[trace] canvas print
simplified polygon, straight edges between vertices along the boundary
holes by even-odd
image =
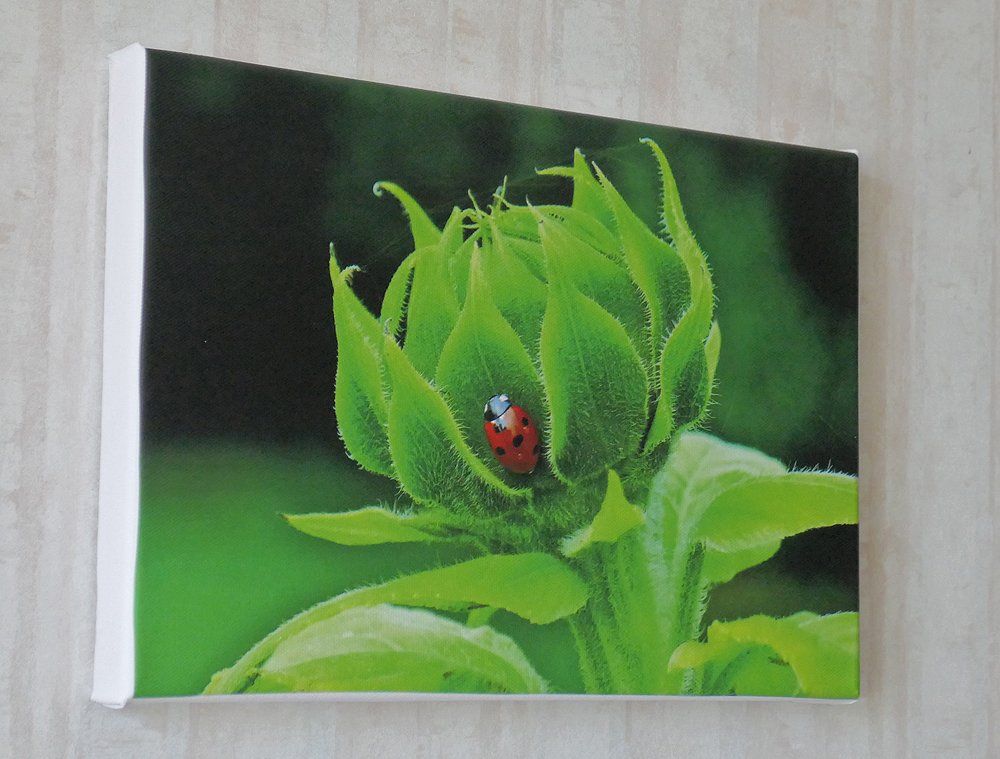
[[[857,158],[851,153],[804,148],[153,51],[149,53],[147,136],[147,244],[142,343],[142,481],[136,587],[136,691],[138,696],[302,692],[759,696],[849,699],[858,696],[857,455]]]

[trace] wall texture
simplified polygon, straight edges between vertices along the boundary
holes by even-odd
[[[0,8],[0,628],[0,756],[455,756],[631,757],[636,756],[1000,756],[1000,537],[997,514],[1000,464],[1000,268],[997,264],[1000,86],[1000,12],[992,0],[727,1],[401,2],[255,0],[1,3]],[[516,703],[137,705],[116,713],[88,703],[92,644],[101,346],[106,138],[107,52],[132,43],[694,128],[861,151],[862,701],[846,706],[775,703]]]

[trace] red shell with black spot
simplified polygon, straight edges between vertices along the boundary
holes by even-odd
[[[540,454],[540,446],[538,430],[531,416],[521,407],[513,404],[506,394],[497,394],[488,401],[484,410],[484,432],[495,457],[507,471],[519,474],[528,474],[534,470],[538,462]]]

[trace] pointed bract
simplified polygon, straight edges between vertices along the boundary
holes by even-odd
[[[582,294],[571,282],[563,251],[543,233],[543,243],[549,267],[549,294],[541,333],[540,358],[550,413],[550,462],[555,473],[567,482],[579,481],[603,472],[625,458],[636,455],[645,424],[648,387],[645,368],[624,327],[602,307]]]
[[[349,454],[364,468],[376,473],[391,476],[393,472],[386,431],[388,412],[385,370],[382,349],[383,336],[380,324],[357,299],[349,285],[349,277],[353,270],[340,271],[331,250],[330,269],[334,292],[334,318],[338,347],[338,358],[335,382],[334,403],[339,431]]]
[[[430,245],[435,245],[441,241],[441,232],[414,198],[395,183],[386,181],[379,181],[373,187],[373,193],[378,197],[382,197],[383,191],[387,191],[399,201],[409,221],[413,238],[414,249]]]

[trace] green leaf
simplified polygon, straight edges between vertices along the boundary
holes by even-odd
[[[497,210],[481,221],[481,228],[494,241],[494,245],[502,246],[505,252],[513,257],[538,280],[544,283],[546,279],[546,267],[545,258],[539,240],[537,212],[533,208],[518,206],[509,206]]]
[[[710,584],[719,584],[730,581],[736,574],[748,568],[762,563],[773,557],[781,547],[781,540],[762,544],[743,550],[726,552],[714,550],[707,550],[702,570],[705,580]]]
[[[442,348],[458,319],[459,305],[453,289],[450,285],[447,261],[447,253],[442,246],[435,246],[418,250],[406,316],[406,330],[404,340],[404,350],[418,371],[426,378],[433,377]]]
[[[381,507],[370,506],[352,511],[334,513],[284,514],[284,518],[295,529],[308,535],[343,545],[372,545],[388,543],[425,542],[445,539],[440,530],[447,527],[447,523],[425,513],[403,514]]]
[[[721,346],[721,334],[718,322],[713,321],[708,335],[705,341],[702,354],[689,363],[687,368],[682,374],[682,381],[678,383],[675,393],[681,400],[686,400],[686,404],[682,403],[675,410],[675,424],[682,429],[688,429],[699,425],[707,417],[715,386],[715,377]]]
[[[645,450],[651,451],[669,438],[677,428],[693,423],[702,417],[711,387],[707,365],[711,356],[704,352],[711,328],[714,299],[712,281],[705,257],[684,217],[678,189],[668,162],[661,149],[652,140],[644,139],[643,143],[650,147],[658,164],[662,183],[662,219],[667,233],[671,236],[688,275],[690,295],[690,304],[671,331],[660,355],[660,394]],[[697,363],[693,370],[690,365],[693,360]]]
[[[501,392],[507,393],[537,421],[547,417],[542,386],[532,361],[517,333],[503,317],[491,299],[491,294],[482,274],[481,251],[474,251],[466,301],[455,328],[441,352],[436,380],[452,408],[458,425],[469,432],[472,449],[505,479],[512,477],[523,482],[524,476],[508,475],[495,460],[483,430],[483,406],[490,397]]]
[[[565,270],[571,282],[581,294],[598,304],[622,325],[640,357],[649,355],[649,346],[646,328],[646,317],[640,296],[627,271],[569,232],[564,221],[548,216],[540,227],[543,251],[557,249],[562,260],[568,263]]]
[[[656,584],[664,605],[664,614],[671,614],[684,590],[681,586],[687,582],[681,576],[688,564],[692,547],[704,539],[697,526],[718,495],[731,487],[756,478],[785,475],[786,469],[781,462],[751,448],[725,442],[709,434],[688,431],[674,438],[667,462],[653,480],[646,509],[647,527],[645,532],[646,548],[651,566],[662,566],[662,576]],[[738,567],[733,564],[759,556],[761,562],[772,555],[763,544],[757,552],[720,556],[718,551],[707,550],[699,572],[712,579],[728,575],[727,579],[744,567]]]
[[[450,281],[454,290],[459,304],[464,304],[469,276],[469,270],[472,254],[476,250],[480,236],[478,231],[463,242],[448,259],[447,266]]]
[[[671,422],[671,428],[674,432],[695,427],[707,416],[714,388],[716,370],[721,344],[721,337],[717,322],[713,322],[702,350],[696,349],[687,363],[679,366],[676,378],[666,367],[666,363],[661,364],[661,377],[667,377],[661,386],[671,388],[669,407],[673,413],[667,417]],[[654,422],[650,445],[646,446],[645,451],[650,451],[657,438],[658,425]],[[667,396],[661,394],[660,405],[666,400]],[[663,359],[669,360],[666,351]],[[670,350],[676,346],[671,343]]]
[[[376,473],[391,476],[393,471],[386,430],[388,412],[384,385],[386,380],[382,351],[383,336],[381,326],[360,302],[350,288],[349,277],[356,269],[350,268],[340,273],[331,247],[330,269],[334,292],[334,320],[338,346],[338,357],[335,381],[334,402],[339,432],[351,457],[362,467]]]
[[[818,636],[831,645],[857,653],[859,642],[858,615],[854,612],[820,615],[816,615],[806,612],[800,612],[802,618],[799,623],[801,627]]]
[[[700,417],[708,401],[711,384],[708,380],[709,335],[711,328],[711,291],[703,286],[692,289],[694,301],[671,331],[663,347],[659,363],[660,389],[656,410],[645,448],[648,453],[667,440],[675,431]],[[716,352],[713,344],[710,351]]]
[[[705,342],[706,380],[710,392],[713,387],[715,380],[716,371],[721,349],[721,332],[717,321],[713,321],[709,334]]]
[[[726,582],[739,572],[769,559],[778,549],[783,538],[817,527],[857,523],[857,480],[847,475],[818,472],[788,472],[782,463],[754,449],[729,443],[700,432],[686,432],[674,439],[667,463],[655,480],[646,512],[653,525],[664,531],[663,545],[688,545],[704,542],[706,549],[702,573],[708,583]]]
[[[657,162],[662,184],[662,196],[661,201],[662,219],[666,232],[671,236],[677,251],[687,270],[690,282],[692,308],[697,310],[697,323],[703,339],[707,336],[710,325],[713,302],[713,287],[706,257],[688,224],[684,215],[679,192],[670,165],[662,151],[654,141],[647,139],[640,140],[651,149]]]
[[[472,238],[463,244],[462,237],[463,233],[462,222],[465,218],[465,212],[457,208],[452,211],[437,243],[414,252],[406,257],[393,274],[382,300],[382,311],[379,319],[394,337],[400,337],[408,308],[414,279],[414,270],[418,257],[434,259],[427,265],[429,277],[433,278],[435,268],[447,270],[459,302],[465,298],[465,284],[468,277],[469,251],[474,243]],[[418,298],[417,314],[418,330],[423,330],[422,322],[426,317],[421,311],[427,311],[427,304]],[[432,323],[436,328],[440,324],[436,318],[431,318]],[[465,271],[461,271],[463,263]]]
[[[763,646],[747,646],[716,635],[709,643],[690,641],[678,647],[670,661],[670,666],[673,670],[692,669],[699,673],[701,682],[697,692],[704,695],[722,695],[791,697],[799,694],[799,685],[794,672],[786,663],[777,658],[770,648]]]
[[[677,247],[678,252],[688,268],[689,272],[705,266],[705,257],[692,232],[684,214],[679,191],[671,167],[662,150],[654,140],[644,137],[640,142],[650,148],[657,163],[660,174],[662,187],[661,207],[662,219],[665,229]]]
[[[505,319],[519,336],[522,343],[532,355],[536,355],[547,298],[547,289],[545,284],[525,262],[524,257],[516,253],[518,241],[507,237],[491,222],[492,239],[483,243],[483,272],[493,300]],[[524,244],[541,248],[537,243]]]
[[[727,442],[703,432],[687,431],[673,441],[667,462],[654,481],[647,512],[666,511],[671,523],[689,533],[690,540],[700,536],[696,528],[703,515],[719,494],[740,483],[761,477],[782,476],[788,471],[781,462],[755,449]]]
[[[488,627],[470,628],[427,611],[381,605],[369,608],[357,608],[318,622],[281,643],[262,666],[248,692],[382,691],[405,692],[481,693],[543,693],[547,687],[514,641]]]
[[[561,552],[568,557],[575,556],[596,543],[613,543],[630,530],[644,522],[643,512],[629,502],[625,496],[620,478],[612,468],[608,473],[607,490],[599,511],[590,524],[582,528],[564,539],[561,544]]]
[[[523,264],[524,268],[532,274],[539,282],[546,283],[547,277],[544,252],[536,234],[535,239],[524,239],[502,233],[502,237],[506,250]]]
[[[463,225],[469,214],[456,206],[453,209],[441,233],[439,243],[446,252],[456,251],[463,244],[464,232]]]
[[[498,230],[504,234],[513,238],[536,242],[537,243],[539,236],[536,216],[529,207],[522,206],[509,206],[502,209],[498,209],[489,217],[491,223],[495,223]]]
[[[614,232],[592,216],[571,207],[550,205],[548,206],[539,206],[535,209],[545,216],[556,219],[562,222],[569,233],[620,265],[624,266],[620,241]]]
[[[614,224],[613,214],[606,200],[603,190],[591,171],[582,152],[578,148],[574,153],[573,167],[558,167],[540,170],[538,174],[564,176],[572,178],[574,187],[572,203],[572,208],[585,214],[597,220],[608,229],[612,229]]]
[[[551,555],[540,553],[511,555],[490,555],[447,567],[417,573],[370,587],[348,591],[306,610],[282,625],[255,645],[231,667],[216,674],[203,692],[207,694],[242,692],[252,680],[256,671],[274,652],[279,645],[319,621],[331,618],[349,609],[386,603],[404,606],[418,606],[450,611],[464,611],[481,606],[490,606],[509,611],[536,624],[546,624],[573,614],[586,603],[588,593],[586,585],[570,568]]]
[[[440,243],[442,233],[433,223],[419,204],[409,194],[395,183],[384,181],[379,181],[373,187],[373,192],[378,197],[382,197],[383,191],[387,191],[399,201],[410,223],[415,249]]]
[[[744,655],[735,661],[733,671],[722,676],[728,677],[733,694],[740,696],[785,697],[797,694],[799,687],[794,671],[786,664],[775,660],[769,649],[761,647],[744,651]]]
[[[762,695],[773,695],[776,675],[773,670],[741,672],[741,657],[760,653],[761,648],[768,649],[790,667],[796,678],[796,692],[781,694],[820,698],[855,698],[858,694],[858,656],[857,613],[845,612],[822,617],[809,612],[803,612],[779,620],[762,615],[726,622],[716,622],[709,626],[706,642],[689,641],[678,647],[671,657],[669,669],[704,669],[712,664],[716,673],[709,692],[722,693],[733,692],[735,682],[743,694],[758,692]]]
[[[729,662],[743,650],[742,646],[719,633],[718,623],[713,623],[709,629],[712,633],[712,637],[706,642],[691,640],[679,645],[670,657],[669,668],[674,670],[681,669],[698,669],[714,662]]]
[[[734,553],[771,545],[784,538],[815,528],[843,524],[857,524],[857,479],[847,475],[823,472],[793,472],[782,475],[761,477],[737,484],[718,494],[698,522],[697,535],[712,552]]]
[[[401,328],[404,322],[404,318],[412,285],[414,265],[416,260],[416,253],[411,253],[402,261],[390,280],[383,298],[380,314],[380,320],[386,330],[394,337],[400,337]]]
[[[540,356],[550,415],[550,462],[557,475],[570,483],[606,470],[622,459],[636,453],[645,427],[648,387],[645,369],[624,327],[602,307],[576,289],[567,273],[572,264],[559,244],[545,230],[549,222],[543,222],[543,243],[549,268],[548,301],[542,326]]]
[[[433,504],[457,513],[476,514],[518,507],[518,503],[529,495],[530,491],[511,487],[498,477],[469,447],[450,409],[440,393],[419,373],[393,340],[386,338],[385,353],[393,390],[389,406],[388,439],[396,476],[405,491],[418,503]]]
[[[481,627],[487,625],[491,619],[495,614],[497,610],[492,607],[484,606],[475,608],[469,611],[467,618],[465,623],[467,627]]]
[[[852,477],[812,473],[788,473],[783,463],[751,448],[728,443],[705,433],[687,431],[673,438],[666,463],[653,479],[645,511],[646,525],[640,534],[645,567],[651,580],[652,604],[659,619],[667,620],[664,642],[667,652],[698,635],[709,585],[727,581],[742,570],[771,558],[780,546],[782,538],[809,524],[834,523],[844,516],[843,504],[832,507],[835,517],[820,507],[830,500],[817,491],[817,476],[840,493],[851,488]],[[798,502],[774,505],[775,517],[767,518],[766,509],[744,506],[738,494],[769,492],[773,482],[782,482],[787,496],[807,494],[814,500],[796,517]],[[684,675],[676,669],[664,672],[656,687],[657,692],[677,692],[683,687]],[[740,515],[731,525],[726,518],[736,510]],[[718,672],[702,673],[702,681],[718,676]],[[779,680],[781,676],[762,666]],[[824,481],[834,477],[835,483]]]
[[[670,326],[676,321],[691,297],[689,279],[684,264],[670,245],[656,236],[636,215],[607,177],[598,168],[598,174],[614,216],[621,242],[622,255],[633,281],[641,293],[646,309],[648,339],[648,362],[652,365],[658,364],[664,339]]]

